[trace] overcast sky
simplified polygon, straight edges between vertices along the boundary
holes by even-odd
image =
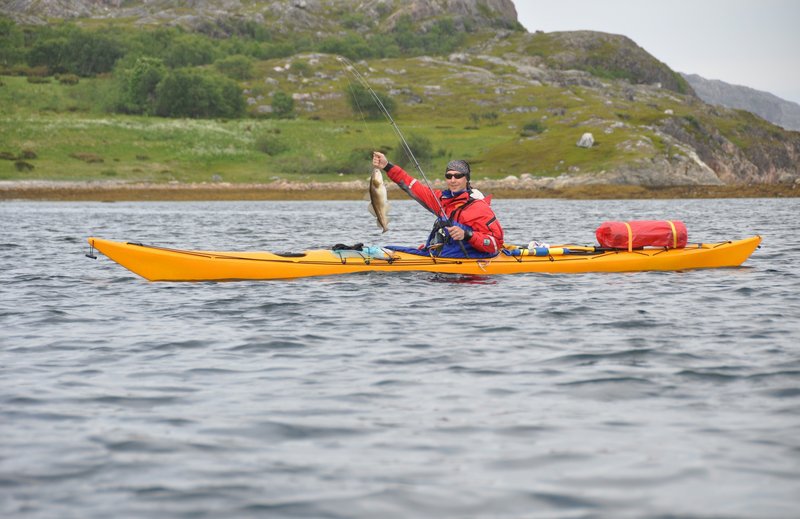
[[[521,24],[530,32],[541,30],[546,32],[580,30],[592,30],[625,35],[658,59],[679,72],[699,74],[707,79],[716,79],[769,92],[784,99],[800,103],[800,0],[677,0],[657,2],[640,0],[514,0]]]

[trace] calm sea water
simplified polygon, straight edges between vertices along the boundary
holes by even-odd
[[[293,251],[342,243],[415,244],[423,240],[432,218],[410,201],[394,202],[392,230],[381,236],[364,202],[130,203],[0,202],[0,517],[110,518],[141,517],[487,518],[694,517],[797,518],[800,508],[800,339],[799,199],[666,201],[495,201],[509,242],[594,242],[594,230],[603,220],[672,218],[686,221],[690,241],[722,241],[761,233],[765,243],[742,268],[664,273],[458,277],[423,273],[369,274],[270,282],[204,283],[148,283],[102,256],[96,261],[83,257],[89,235],[186,248]]]

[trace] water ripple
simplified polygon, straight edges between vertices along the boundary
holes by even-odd
[[[494,200],[511,240],[594,242],[594,222],[668,216],[686,221],[693,241],[710,241],[761,233],[765,243],[742,268],[629,274],[457,276],[417,272],[238,283],[149,283],[100,256],[96,262],[84,257],[86,235],[211,250],[295,250],[336,243],[420,243],[431,218],[410,201],[394,203],[392,236],[376,231],[361,202],[85,203],[0,202],[0,221],[14,221],[0,244],[0,436],[0,514],[4,517],[454,517],[792,517],[796,516],[800,422],[800,277],[795,227],[800,201],[795,199],[636,201]],[[320,238],[320,222],[330,223]]]

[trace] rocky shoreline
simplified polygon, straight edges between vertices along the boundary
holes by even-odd
[[[74,182],[32,181],[0,181],[0,200],[85,201],[197,201],[224,200],[360,200],[367,194],[367,180],[335,182],[300,182],[278,181],[260,184],[207,183],[152,183],[109,181],[94,181]],[[517,179],[475,181],[475,186],[485,193],[492,194],[497,198],[623,199],[752,198],[800,197],[800,187],[796,184],[704,185],[654,187],[602,184],[543,186]],[[400,199],[407,197],[394,185],[388,185],[389,198]],[[434,187],[444,187],[436,180]]]

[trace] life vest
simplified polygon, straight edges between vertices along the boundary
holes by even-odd
[[[445,227],[452,226],[457,226],[470,231],[474,230],[469,226],[462,224],[457,221],[460,214],[470,205],[477,200],[470,197],[464,204],[460,205],[449,214],[449,221],[439,217],[434,223],[431,231],[424,247],[431,255],[439,257],[458,257],[479,258],[495,256],[493,254],[479,251],[472,247],[467,240],[454,240],[447,232]]]
[[[394,250],[418,254],[457,258],[483,258],[492,257],[498,254],[503,244],[503,230],[490,206],[491,196],[484,197],[478,190],[465,191],[454,194],[449,191],[432,190],[422,185],[397,165],[388,165],[385,169],[390,179],[396,183],[403,190],[438,217],[425,245],[415,249],[407,247],[389,246]],[[473,232],[472,240],[453,241],[443,228],[454,225]],[[442,209],[447,216],[446,220],[441,215]]]

